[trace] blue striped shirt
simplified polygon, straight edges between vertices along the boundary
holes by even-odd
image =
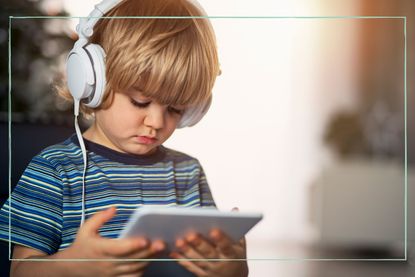
[[[182,206],[188,207],[211,206],[215,205],[202,168],[198,160],[183,153],[161,146],[153,154],[140,156],[117,152],[98,144],[85,140],[88,151],[88,164],[85,182],[85,210],[86,220],[97,212],[113,206],[117,207],[117,214],[99,230],[102,237],[116,238],[135,209],[145,205]],[[46,148],[33,158],[25,170],[13,192],[0,211],[0,239],[9,241],[9,227],[11,242],[39,250],[48,254],[52,254],[68,247],[74,240],[80,224],[82,207],[82,182],[83,164],[82,153],[75,134],[63,142]],[[11,222],[9,226],[9,214]]]

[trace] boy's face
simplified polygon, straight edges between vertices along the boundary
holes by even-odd
[[[113,102],[108,108],[99,110],[95,112],[95,123],[89,136],[93,141],[100,144],[120,152],[139,155],[151,154],[160,145],[171,136],[180,120],[183,112],[183,107],[162,105],[151,99],[146,97],[138,90],[134,89],[114,94]]]

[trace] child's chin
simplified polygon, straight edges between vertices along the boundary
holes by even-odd
[[[135,147],[135,149],[131,149],[131,151],[129,151],[129,154],[138,155],[149,155],[155,152],[157,148],[157,146],[143,146],[139,145],[141,146]]]

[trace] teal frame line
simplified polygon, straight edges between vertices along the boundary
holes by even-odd
[[[11,84],[11,29],[12,19],[50,19],[93,18],[104,18],[123,19],[134,18],[149,19],[153,18],[160,19],[165,19],[169,18],[178,19],[204,18],[215,19],[403,19],[404,43],[404,153],[404,231],[404,258],[388,259],[378,258],[380,259],[365,259],[343,258],[334,259],[326,258],[258,258],[236,259],[15,259],[11,258],[11,212],[9,209],[9,260],[12,261],[118,261],[122,260],[137,261],[179,261],[183,260],[192,261],[285,261],[370,261],[374,262],[393,261],[408,261],[408,248],[407,244],[408,240],[407,233],[408,229],[407,220],[408,215],[407,210],[408,201],[407,190],[407,26],[407,16],[115,16],[111,17],[105,16],[99,17],[77,16],[9,16],[8,45],[8,80],[9,84],[8,93],[8,132],[9,166],[8,170],[9,192],[11,196],[11,139]],[[11,200],[9,205],[12,206]]]

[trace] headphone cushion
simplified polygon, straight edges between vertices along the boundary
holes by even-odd
[[[95,81],[93,69],[91,65],[90,59],[87,53],[83,48],[75,47],[70,52],[67,59],[67,63],[66,67],[67,73],[67,84],[70,92],[72,96],[75,100],[80,100],[84,98],[89,97],[93,90],[93,86]]]
[[[85,49],[89,56],[91,62],[91,66],[94,72],[95,78],[95,89],[84,104],[89,107],[94,108],[98,107],[101,103],[104,95],[106,82],[105,67],[105,52],[101,46],[96,44],[88,44]]]

